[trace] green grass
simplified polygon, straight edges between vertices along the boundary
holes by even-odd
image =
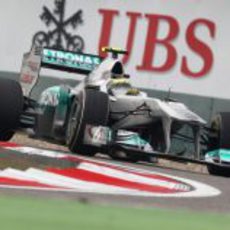
[[[0,196],[0,229],[3,230],[58,230],[89,230],[113,230],[117,229],[122,230],[142,230],[146,229],[157,230],[167,230],[165,229],[176,230],[225,230],[230,229],[230,215],[192,213],[185,211],[181,211],[165,210],[153,208],[152,209],[134,208],[126,208],[86,204],[80,203],[76,201],[64,201],[48,199],[38,199]]]

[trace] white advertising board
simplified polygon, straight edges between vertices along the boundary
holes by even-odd
[[[22,0],[18,1],[12,0],[2,0],[0,11],[0,71],[9,71],[16,72],[20,71],[23,54],[30,49],[32,40],[36,33],[40,33],[37,41],[48,43],[57,42],[60,34],[66,34],[62,42],[63,47],[80,46],[84,52],[97,54],[101,46],[113,46],[128,49],[130,53],[125,59],[126,67],[135,86],[149,89],[166,90],[170,89],[175,92],[230,99],[230,92],[227,88],[230,82],[229,78],[230,42],[230,31],[229,26],[230,16],[229,12],[230,6],[230,0],[124,0]],[[57,12],[53,11],[63,3],[63,14],[60,18]]]

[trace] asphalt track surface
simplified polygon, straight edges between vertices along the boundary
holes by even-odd
[[[146,197],[122,195],[92,194],[94,193],[59,192],[55,192],[25,190],[21,190],[6,188],[0,188],[0,194],[16,196],[44,197],[44,199],[55,198],[67,200],[77,200],[86,203],[114,204],[123,206],[148,207],[153,207],[175,209],[186,209],[190,210],[199,211],[223,213],[230,213],[230,186],[229,182],[230,178],[213,176],[209,175],[205,173],[189,172],[181,170],[143,163],[136,163],[136,164],[124,162],[120,162],[109,160],[100,156],[93,158],[100,161],[105,162],[113,162],[120,165],[124,166],[133,167],[138,169],[142,169],[171,175],[189,179],[196,181],[201,182],[214,187],[220,190],[221,194],[217,196],[209,197],[189,197],[185,198],[179,197]],[[7,156],[10,151],[2,148],[0,150],[2,156]],[[4,169],[4,164],[0,166]],[[20,160],[17,164],[21,164]]]

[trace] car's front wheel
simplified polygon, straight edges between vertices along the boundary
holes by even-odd
[[[95,146],[84,144],[84,136],[86,125],[101,126],[106,126],[108,121],[109,107],[108,94],[92,89],[86,89],[81,92],[78,96],[73,99],[69,115],[69,118],[67,128],[66,141],[68,146],[71,151],[78,154],[92,156],[101,150],[100,148]]]

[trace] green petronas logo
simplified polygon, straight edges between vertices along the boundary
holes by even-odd
[[[90,55],[78,53],[68,52],[55,50],[49,49],[43,49],[43,55],[42,62],[44,63],[57,65],[65,67],[69,67],[82,69],[87,70],[92,70],[101,63],[101,58],[97,56]]]

